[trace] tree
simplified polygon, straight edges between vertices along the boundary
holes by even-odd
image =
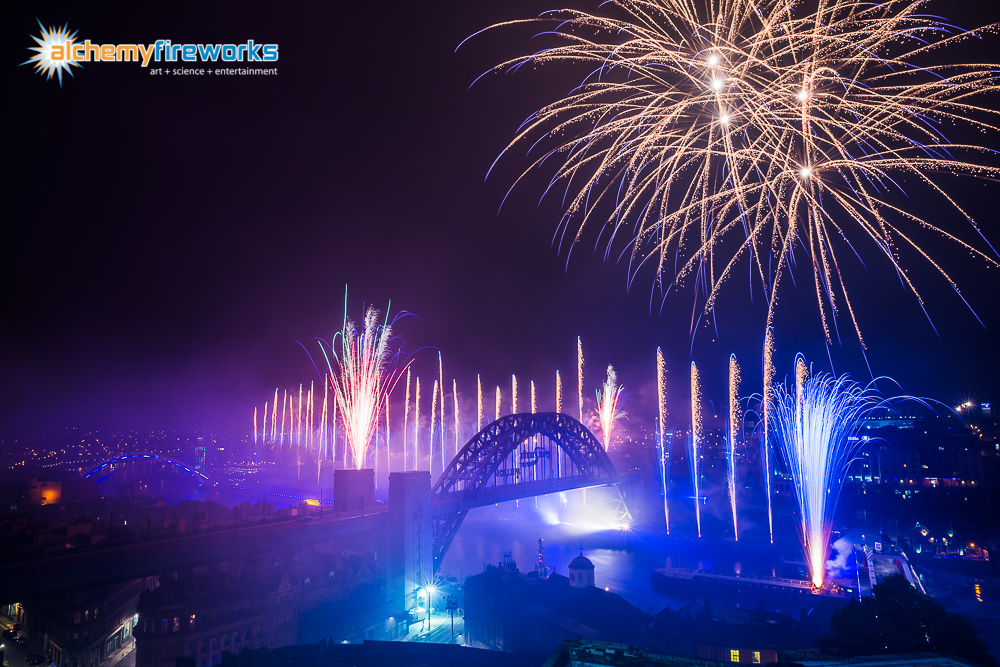
[[[902,575],[893,575],[873,587],[873,595],[864,597],[861,601],[852,600],[833,614],[830,623],[831,634],[818,638],[817,643],[821,649],[852,655],[890,654],[924,652],[938,652],[948,654],[985,665],[996,665],[986,643],[978,637],[979,630],[963,616],[949,612],[913,587]]]

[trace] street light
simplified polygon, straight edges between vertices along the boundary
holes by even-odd
[[[432,585],[425,586],[425,590],[427,598],[427,608],[428,628],[429,632],[431,628],[432,610],[432,599],[433,595],[437,592],[437,586]]]

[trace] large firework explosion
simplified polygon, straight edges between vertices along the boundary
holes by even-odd
[[[629,283],[644,265],[652,265],[663,297],[672,289],[694,284],[693,330],[701,316],[712,311],[722,285],[739,269],[761,286],[769,302],[767,324],[771,324],[782,278],[796,264],[796,252],[807,257],[826,341],[837,338],[837,314],[845,311],[863,347],[863,339],[843,277],[865,239],[886,258],[923,308],[923,296],[903,263],[918,257],[958,292],[955,281],[928,248],[941,238],[993,267],[998,259],[970,217],[941,185],[949,175],[997,176],[988,148],[948,140],[943,130],[996,131],[998,112],[980,98],[998,89],[997,65],[942,62],[942,48],[996,29],[991,25],[975,33],[956,28],[941,18],[923,13],[927,0],[616,0],[600,5],[621,18],[564,9],[490,27],[542,23],[558,45],[501,63],[490,71],[511,72],[526,65],[583,63],[588,71],[576,88],[528,117],[504,153],[521,147],[536,158],[518,181],[547,161],[558,162],[546,193],[562,191],[566,210],[555,237],[560,245],[580,242],[587,228],[596,226],[597,242],[629,259]],[[904,187],[936,196],[971,225],[966,240],[942,226],[923,204],[907,200]]]

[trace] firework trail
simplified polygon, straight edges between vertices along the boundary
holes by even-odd
[[[563,404],[562,393],[563,389],[560,373],[557,369],[555,372],[555,409],[556,413],[562,413]],[[561,448],[557,448],[556,456],[557,468],[557,476],[562,476],[563,462],[563,453]]]
[[[453,377],[453,420],[455,436],[454,444],[455,442],[454,456],[457,456],[460,448],[460,442],[459,427],[460,423],[457,386],[457,381]]]
[[[558,414],[562,412],[562,382],[560,373],[557,369],[555,372],[555,410]]]
[[[444,468],[446,432],[447,431],[445,419],[445,384],[443,378],[443,369],[442,354],[439,350],[439,381],[440,401],[439,405],[440,413],[440,431],[442,472]]]
[[[700,505],[700,465],[699,461],[700,455],[700,447],[703,435],[701,386],[699,373],[696,364],[692,361],[691,366],[691,469],[695,499],[696,519],[698,537],[701,538]]]
[[[281,420],[281,428],[279,444],[284,445],[285,425],[285,407],[286,409],[288,395],[287,394],[287,390],[284,390],[283,395],[282,403]]]
[[[421,394],[419,377],[416,377],[415,382],[414,418],[414,430],[413,447],[414,451],[413,458],[413,470],[419,469],[419,439],[418,435],[419,431],[420,415],[419,411],[420,399]]]
[[[796,401],[800,403],[804,400],[805,394],[805,383],[809,375],[809,369],[803,357],[799,354],[796,359],[795,370],[795,377]]]
[[[402,470],[406,472],[407,446],[408,422],[410,409],[411,393],[411,369],[407,367],[405,394],[404,419],[402,447],[403,452],[402,461],[403,465]]]
[[[315,422],[314,399],[314,381],[311,381],[308,393],[307,416],[307,450],[311,450],[314,442],[314,426]]]
[[[393,352],[394,337],[388,315],[380,323],[378,310],[370,307],[366,310],[361,331],[347,317],[347,298],[345,292],[345,324],[329,344],[319,343],[330,375],[331,385],[343,416],[347,446],[351,451],[354,468],[361,469],[366,465],[368,449],[378,427],[385,397],[390,394],[398,381],[402,370],[397,364],[398,352]]]
[[[584,359],[582,345],[582,341],[578,335],[577,355],[578,389],[579,422],[583,423],[583,375]]]
[[[332,455],[331,459],[335,464],[337,455],[337,425],[338,403],[335,393],[332,398],[332,417],[331,421]]]
[[[499,385],[496,388],[495,402],[496,410],[495,420],[499,420],[501,415],[501,402],[502,398],[501,391]]]
[[[266,444],[267,440],[267,431],[268,423],[267,419],[268,415],[268,402],[265,403],[263,410],[263,420],[261,436],[261,442]]]
[[[726,455],[727,455],[728,487],[733,523],[735,540],[738,542],[736,467],[736,447],[742,418],[739,399],[740,369],[735,354],[730,356],[729,371],[729,424]]]
[[[501,155],[524,147],[534,160],[516,183],[547,161],[556,167],[545,192],[563,196],[565,212],[553,238],[572,247],[594,226],[597,242],[629,259],[629,284],[648,265],[664,297],[672,289],[693,288],[692,333],[701,317],[711,312],[726,281],[744,270],[768,298],[767,326],[772,325],[781,277],[793,269],[795,247],[806,253],[821,324],[828,343],[838,340],[837,315],[845,314],[861,344],[865,345],[843,276],[862,244],[884,257],[923,309],[925,301],[904,264],[914,258],[958,292],[958,286],[930,251],[941,238],[992,268],[1000,264],[978,227],[942,185],[951,175],[995,179],[1000,172],[988,163],[995,151],[973,143],[952,143],[942,132],[944,127],[994,134],[1000,112],[992,102],[977,102],[1000,88],[996,64],[943,62],[937,58],[942,49],[979,36],[922,11],[927,0],[827,0],[817,3],[789,3],[782,0],[619,0],[613,4],[621,19],[565,9],[491,27],[542,23],[558,45],[503,62],[490,71],[504,72],[551,63],[585,64],[589,73],[565,96],[533,112]],[[908,198],[904,182],[933,195],[970,226],[966,240],[938,225],[938,209]]]
[[[770,408],[772,414],[771,423],[777,447],[782,453],[795,493],[801,514],[801,534],[813,585],[817,589],[823,585],[833,519],[845,472],[863,443],[858,435],[866,418],[889,403],[874,391],[874,383],[864,387],[845,376],[839,377],[823,374],[810,375],[803,358],[799,354],[796,358],[794,391],[790,391],[782,384],[776,385]]]
[[[253,421],[253,425],[254,443],[256,445],[258,441],[258,433],[257,429],[258,419],[258,411],[257,407],[254,407]]]
[[[275,388],[274,397],[272,404],[271,430],[270,437],[271,443],[275,442],[277,433],[276,429],[277,417],[277,410],[278,388]]]
[[[298,407],[296,417],[296,444],[297,448],[301,447],[302,442],[303,420],[303,385],[301,382],[299,386]]]
[[[387,472],[391,472],[390,430],[389,413],[389,396],[385,394],[384,413],[385,421],[384,444],[386,463],[386,468]],[[375,482],[375,488],[378,489],[378,451],[376,447]]]
[[[434,441],[435,431],[437,419],[437,414],[439,387],[437,379],[435,380],[432,390],[432,396],[431,419],[429,444],[428,455],[428,470],[432,469]]]
[[[624,413],[619,411],[619,406],[623,387],[618,385],[616,373],[613,366],[609,364],[606,379],[602,388],[596,391],[598,419],[606,451],[611,448],[611,440],[613,433],[614,423],[617,418],[624,417]]]
[[[483,403],[483,394],[480,374],[477,374],[477,433],[482,430],[483,414],[484,414]]]
[[[317,456],[317,483],[320,483],[321,467],[321,461],[325,458],[329,457],[329,441],[328,424],[329,420],[328,403],[328,397],[329,384],[325,375],[323,380],[324,392],[324,396],[321,414],[320,437],[320,455]]]
[[[385,438],[386,460],[386,469],[387,473],[391,473],[391,459],[390,436],[389,398],[388,393],[385,397],[385,404],[384,408],[385,418]]]
[[[299,480],[301,476],[302,467],[304,463],[302,459],[303,451],[302,453],[303,439],[308,452],[308,410],[309,406],[308,399],[308,391],[305,395],[305,406],[302,405],[303,398],[301,392],[302,386],[300,383],[300,415],[301,419],[299,425],[300,440],[296,452],[296,460],[297,464],[296,471],[296,479]]]
[[[321,417],[321,440],[320,445],[324,458],[328,459],[330,454],[329,419],[329,389],[328,376],[324,375],[323,381],[324,391],[324,396]]]
[[[323,402],[320,409],[318,429],[317,458],[320,460],[327,458],[328,454],[328,439],[327,435],[328,423],[328,396],[327,379],[325,374],[322,381],[324,392]]]
[[[773,545],[773,525],[772,502],[771,480],[773,472],[771,463],[770,428],[770,406],[773,399],[773,386],[776,370],[773,359],[774,351],[774,340],[773,329],[768,327],[765,335],[763,369],[764,382],[762,406],[763,420],[763,451],[765,490],[767,494],[767,506],[770,541]]]
[[[666,438],[666,367],[662,351],[658,346],[656,358],[657,381],[658,427],[660,446],[660,467],[666,529],[668,535],[670,531],[669,522],[668,484],[669,478],[669,460],[670,454]]]
[[[517,393],[518,387],[516,375],[512,374],[511,387],[511,403],[512,409],[511,414],[517,414]]]
[[[532,379],[530,382],[530,405],[531,413],[534,414],[537,412],[537,407],[535,383]],[[538,438],[537,436],[532,436],[531,440],[533,448],[537,448]],[[537,496],[534,500],[537,508]],[[536,470],[532,472],[537,472],[537,468]]]

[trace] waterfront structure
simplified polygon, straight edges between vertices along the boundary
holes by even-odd
[[[576,581],[560,574],[550,574],[546,580],[538,577],[535,572],[521,573],[513,561],[495,566],[487,566],[484,573],[467,578],[465,588],[465,618],[466,640],[471,646],[506,651],[520,650],[550,654],[563,640],[588,639],[605,639],[618,642],[637,643],[642,641],[651,618],[634,607],[619,595],[594,586],[594,566],[588,559],[579,555],[569,567]]]

